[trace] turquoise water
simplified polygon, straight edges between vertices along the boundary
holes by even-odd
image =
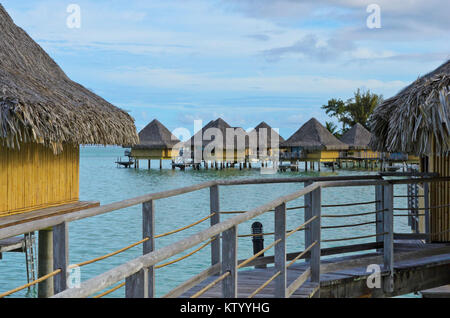
[[[163,170],[159,170],[159,162],[153,162],[151,171],[147,169],[147,163],[142,161],[140,170],[117,168],[114,162],[119,156],[123,156],[124,149],[116,147],[82,147],[80,157],[80,199],[99,201],[102,205],[153,192],[158,192],[217,179],[289,177],[300,176],[357,175],[369,173],[367,171],[349,170],[340,170],[333,172],[322,166],[322,172],[285,172],[274,175],[262,175],[258,168],[247,170],[230,169],[219,171],[213,170],[187,171],[171,170],[169,161],[163,163]],[[74,264],[112,252],[142,239],[141,228],[141,205],[70,223],[69,228],[70,263]],[[164,233],[185,226],[209,215],[209,188],[199,191],[156,201],[155,229],[157,234]],[[222,186],[220,189],[221,211],[250,209],[283,195],[293,192],[303,187],[303,184],[269,184],[259,185]],[[156,292],[159,297],[184,281],[206,269],[210,261],[210,248],[207,247],[184,261],[156,270]],[[6,291],[26,283],[25,255],[21,253],[5,253],[0,263],[0,292]],[[324,188],[322,196],[323,204],[334,204],[361,201],[374,201],[374,187]],[[105,260],[81,267],[81,280],[84,281],[141,255],[142,247],[138,246]],[[360,227],[348,229],[322,230],[322,239],[328,239],[375,234],[374,223]],[[208,227],[209,220],[192,228],[174,235],[157,239],[155,247],[160,248]],[[265,232],[273,232],[273,213],[267,213],[239,226],[238,234],[248,234],[254,220],[263,223]],[[375,211],[374,204],[360,207],[323,208],[323,213],[331,214]],[[304,246],[303,233],[299,232],[289,237],[287,244],[288,253],[301,250]],[[248,258],[252,253],[251,237],[239,238],[238,253],[239,259]],[[303,223],[303,210],[288,211],[287,219],[288,229],[292,229]],[[406,218],[395,218],[395,232],[410,232]],[[374,241],[374,237],[360,240],[331,243],[324,243],[323,247],[369,242]],[[346,220],[342,218],[323,218],[323,225],[343,224]],[[352,217],[352,223],[360,223],[374,220],[374,215]],[[13,295],[15,297],[34,297],[35,293],[24,290]],[[406,199],[396,198],[395,207],[406,207]],[[288,207],[303,205],[303,197],[289,203]],[[396,195],[406,193],[406,186],[395,186]],[[124,288],[111,294],[107,297],[124,297]],[[265,236],[266,246],[273,241],[273,237]],[[233,215],[221,215],[223,220]]]

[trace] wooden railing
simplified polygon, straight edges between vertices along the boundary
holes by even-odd
[[[289,297],[309,278],[311,282],[319,284],[321,271],[325,268],[320,262],[321,253],[326,255],[382,248],[383,254],[384,271],[388,274],[385,287],[386,291],[392,290],[393,275],[394,207],[394,185],[450,181],[450,178],[426,177],[390,180],[383,180],[380,175],[363,176],[323,177],[311,178],[268,178],[212,181],[178,189],[146,195],[94,208],[17,225],[0,229],[0,239],[51,227],[54,229],[54,269],[60,271],[54,275],[54,285],[55,297],[87,297],[110,287],[124,280],[119,286],[125,286],[125,297],[155,297],[155,284],[154,273],[158,263],[164,262],[176,255],[202,244],[201,248],[211,245],[211,266],[198,275],[170,291],[165,297],[178,297],[200,282],[213,275],[220,274],[218,278],[206,287],[211,287],[221,281],[223,297],[237,297],[237,272],[241,268],[263,263],[275,263],[275,275],[260,288],[261,290],[274,280],[276,297]],[[133,206],[142,204],[143,238],[138,244],[143,244],[143,255],[82,283],[80,288],[67,289],[68,249],[68,223],[85,218]],[[330,187],[353,187],[356,186],[375,186],[375,201],[346,204],[374,204],[376,209],[369,213],[375,215],[376,230],[376,234],[364,237],[376,237],[376,242],[335,248],[321,249],[321,243],[326,241],[321,238],[321,218],[331,216],[322,213],[322,208],[331,206],[322,204],[322,189]],[[154,201],[200,190],[210,188],[210,215],[201,221],[210,220],[210,227],[160,249],[154,250],[155,229],[154,214]],[[272,184],[274,183],[305,183],[304,188],[269,202],[225,220],[220,220],[221,211],[220,207],[219,192],[221,186],[253,184]],[[243,223],[270,211],[274,211],[275,237],[273,245],[269,247],[274,249],[274,256],[260,258],[255,255],[244,261],[237,260],[237,250],[238,226]],[[304,209],[304,223],[289,231],[286,228],[286,204],[300,197],[305,197]],[[287,254],[286,249],[286,240],[294,233],[301,230],[305,232],[305,248],[302,252]],[[286,282],[287,268],[300,259],[307,259],[310,268],[288,286]],[[359,239],[363,237],[346,237],[328,241]],[[363,224],[351,224],[348,226],[358,226]],[[253,295],[257,295],[257,289]]]

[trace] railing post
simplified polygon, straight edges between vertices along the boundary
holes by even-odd
[[[125,283],[125,298],[148,298],[147,286],[148,286],[148,274],[146,269],[141,269],[140,271],[126,278]]]
[[[384,200],[384,208],[385,210],[383,214],[384,218],[384,233],[385,233],[383,237],[384,241],[383,247],[384,259],[384,270],[388,271],[389,275],[385,278],[384,287],[384,291],[387,293],[393,292],[394,258],[394,250],[393,227],[393,196],[394,198],[393,186],[392,184],[384,185],[383,194]]]
[[[46,275],[53,271],[53,228],[48,228],[39,230],[38,235],[38,278]],[[50,277],[50,278],[38,284],[38,298],[45,298],[53,296],[54,292],[53,284],[54,280],[54,277]]]
[[[311,258],[310,262],[311,270],[311,282],[316,283],[320,285],[320,269],[321,247],[321,187],[320,187],[312,191],[311,203],[312,211],[312,217],[316,217],[318,218],[311,222],[311,244],[317,242],[315,246],[311,250]],[[320,297],[320,287],[314,296],[315,297]]]
[[[383,239],[382,233],[384,233],[384,215],[385,211],[382,210],[384,210],[384,206],[383,185],[376,185],[375,188],[375,199],[376,203],[375,207],[376,211],[381,211],[376,213],[376,234],[377,234],[376,238],[376,242],[379,243],[383,242],[384,238]],[[377,249],[377,251],[381,251],[381,247],[380,249]]]
[[[220,209],[219,188],[218,184],[210,187],[210,213],[214,215],[210,219],[210,225],[212,226],[216,224],[220,223]],[[218,235],[213,237],[214,240],[211,243],[211,267],[221,262],[220,239],[220,235]]]
[[[274,296],[277,298],[286,298],[286,204],[284,203],[275,208],[275,241],[282,239],[279,243],[275,245],[274,257],[275,267],[275,272],[282,272],[275,280],[275,292]]]
[[[260,252],[260,251],[264,249],[264,243],[263,228],[263,224],[259,222],[254,222],[251,227],[252,234],[254,235],[252,239],[253,247],[253,253],[256,254]],[[268,267],[264,264],[262,265],[256,265],[255,268],[266,268]],[[263,253],[258,257],[264,257],[264,253]]]
[[[148,238],[148,240],[143,243],[143,255],[153,252],[155,247],[154,244],[154,223],[154,201],[153,200],[143,203],[142,207],[142,211],[143,239]],[[147,298],[151,298],[155,297],[155,279],[154,266],[151,266],[145,270],[147,276],[145,280],[147,281],[146,288],[147,290],[145,294]]]
[[[312,193],[310,192],[304,196],[304,206],[305,204],[304,213],[304,222],[308,221],[312,216]],[[308,224],[305,228],[304,232],[305,238],[305,248],[306,248],[311,245],[312,242],[311,237],[311,224]],[[314,182],[310,181],[308,181],[304,183],[304,187],[306,187],[312,184]],[[307,258],[305,260],[308,264],[311,258]]]
[[[227,230],[222,233],[222,274],[225,274],[226,272],[230,272],[230,275],[225,278],[222,282],[222,292],[224,298],[237,298],[237,227],[235,226]]]
[[[431,241],[430,232],[431,234],[430,223],[430,213],[429,209],[430,205],[429,188],[429,183],[425,182],[423,186],[424,188],[424,208],[425,208],[424,212],[425,234],[427,234],[426,243],[430,243]]]
[[[69,259],[68,256],[68,224],[64,222],[53,227],[53,270],[61,269],[61,272],[57,274],[54,278],[54,294],[57,294],[67,289],[67,271]]]

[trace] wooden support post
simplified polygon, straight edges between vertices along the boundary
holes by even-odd
[[[231,274],[225,278],[222,282],[222,288],[223,298],[237,298],[237,227],[235,226],[227,230],[222,233],[222,274],[228,272]]]
[[[162,159],[160,159],[160,171],[162,168]]]
[[[146,269],[141,269],[140,271],[130,276],[125,279],[125,297],[128,298],[148,298],[146,285],[147,287],[147,273]]]
[[[305,161],[305,172],[309,171],[308,170],[308,168],[307,163],[309,162]]]
[[[47,229],[39,230],[38,235],[38,278],[46,275],[53,271],[53,231],[51,227]],[[54,292],[53,287],[53,277],[52,277],[38,284],[38,298],[47,298],[53,296]]]
[[[143,243],[143,255],[150,253],[154,251],[154,236],[155,232],[154,227],[154,201],[153,200],[143,203],[142,208],[142,222],[143,238],[150,238]],[[146,285],[144,295],[149,298],[155,298],[155,275],[154,266],[152,266],[144,270],[147,272],[143,274],[147,276],[145,277]]]
[[[151,159],[148,159],[148,168],[150,171],[151,167]]]
[[[429,188],[429,183],[427,182],[423,184],[424,194],[424,209],[425,207],[424,214],[424,230],[425,234],[429,234],[426,239],[426,243],[431,243],[431,236],[429,235],[431,233],[430,218],[430,213],[429,209],[430,205]]]
[[[304,196],[304,206],[305,204],[304,213],[304,222],[308,221],[312,216],[312,193],[310,192]],[[306,248],[312,243],[311,238],[311,224],[309,224],[305,227],[304,234],[305,248]],[[306,187],[312,184],[314,182],[310,181],[308,181],[304,183],[304,187]],[[305,258],[306,262],[310,263],[310,257],[306,257],[308,258]]]
[[[53,227],[53,270],[61,269],[61,272],[54,277],[54,294],[57,294],[67,289],[67,271],[69,259],[68,250],[68,224],[65,222],[60,224]]]
[[[311,250],[311,258],[310,262],[311,270],[311,282],[316,283],[320,285],[320,270],[321,248],[321,187],[320,187],[313,191],[312,192],[312,216],[318,218],[311,223],[311,239],[312,243],[317,242],[315,246]],[[320,288],[314,296],[315,297],[320,297]]]
[[[286,204],[284,203],[279,206],[275,208],[275,241],[282,239],[275,247],[274,255],[275,267],[275,272],[281,271],[281,273],[275,280],[275,286],[274,297],[279,298],[286,298],[286,245]]]
[[[376,202],[375,207],[376,211],[381,211],[378,213],[376,213],[376,234],[379,236],[376,236],[376,242],[383,242],[384,238],[381,233],[384,233],[384,201],[383,189],[384,189],[382,185],[376,185],[375,188],[375,200]],[[376,250],[381,252],[381,249]]]
[[[383,214],[384,216],[384,242],[383,246],[384,262],[384,270],[389,271],[389,275],[385,277],[384,286],[384,292],[389,293],[393,291],[394,259],[394,250],[393,227],[393,184],[384,185],[383,193],[384,201],[384,208],[385,210]]]
[[[319,173],[321,170],[320,163],[321,163],[319,159],[318,164],[318,169]]]
[[[215,185],[210,188],[210,212],[211,214],[215,213],[210,219],[211,226],[220,223],[220,208],[219,189],[219,185]],[[211,243],[211,266],[220,263],[221,259],[221,252],[220,235],[216,235]]]

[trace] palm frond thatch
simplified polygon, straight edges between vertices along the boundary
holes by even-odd
[[[364,126],[359,123],[357,123],[342,136],[340,140],[345,143],[349,145],[350,149],[368,149],[369,145],[372,135]]]
[[[70,80],[60,68],[38,44],[23,30],[15,25],[13,21],[4,8],[0,6],[0,144],[12,148],[18,148],[22,142],[32,142],[41,143],[52,148],[55,153],[61,152],[63,143],[80,144],[95,144],[112,145],[135,144],[138,140],[133,118],[124,111],[114,106],[82,86]]]
[[[139,132],[139,144],[133,146],[132,149],[171,149],[178,143],[181,141],[175,136],[162,124],[156,119],[155,119]]]
[[[315,118],[312,118],[307,122],[299,129],[288,139],[285,142],[281,143],[281,147],[300,147],[308,151],[325,150],[345,150],[349,148],[349,146],[339,140],[334,136]]]
[[[392,152],[401,152],[419,155],[433,154],[432,142],[434,138],[436,154],[444,155],[450,153],[450,105],[449,101],[450,87],[450,59],[435,70],[420,78],[402,90],[395,96],[387,100],[376,108],[370,120],[371,130],[373,134],[370,145],[374,150]]]

